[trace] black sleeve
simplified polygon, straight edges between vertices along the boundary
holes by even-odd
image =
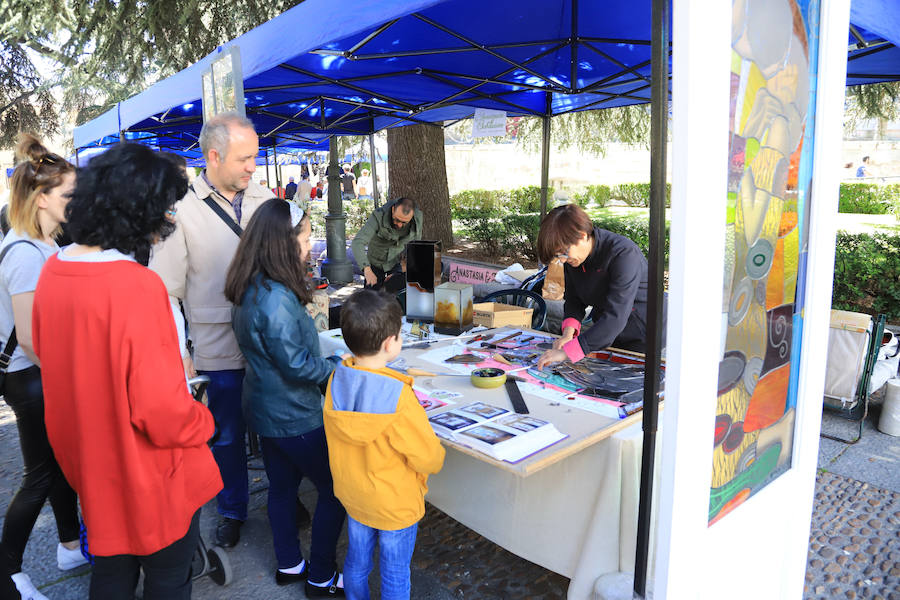
[[[585,354],[607,348],[625,328],[641,283],[642,269],[642,255],[637,247],[623,250],[611,262],[609,268],[610,284],[606,298],[598,298],[592,312],[593,325],[579,336],[579,342]]]
[[[571,269],[564,267],[564,283],[565,287],[564,296],[563,319],[573,318],[580,323],[585,317],[586,306],[579,298],[575,291],[575,283],[570,273]]]

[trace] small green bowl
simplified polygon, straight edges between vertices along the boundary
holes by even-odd
[[[471,381],[474,386],[479,388],[488,389],[496,388],[501,386],[506,382],[507,376],[504,370],[497,368],[483,368],[471,371]]]

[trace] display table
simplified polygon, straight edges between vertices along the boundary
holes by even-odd
[[[552,422],[567,438],[515,464],[500,461],[451,441],[441,440],[448,450],[442,472],[430,477],[427,501],[463,524],[511,552],[571,579],[568,598],[590,599],[595,580],[605,573],[633,570],[636,537],[642,439],[640,413],[624,419],[610,419],[594,413],[553,403],[541,397],[523,394],[532,416]],[[512,410],[505,388],[485,390],[474,388],[466,377],[416,377],[416,385],[464,393],[454,403],[429,415],[477,401]],[[323,355],[346,349],[334,329],[319,334]],[[437,373],[441,367],[418,358],[424,351],[409,349],[402,354],[409,365]]]

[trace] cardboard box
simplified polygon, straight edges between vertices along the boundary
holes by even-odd
[[[491,302],[474,304],[474,310],[473,319],[475,325],[488,327],[490,328],[508,326],[531,328],[532,323],[532,318],[533,308],[526,308]]]

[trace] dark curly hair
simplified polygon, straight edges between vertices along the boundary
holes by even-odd
[[[98,246],[104,249],[115,249],[126,254],[133,254],[139,262],[146,265],[152,244],[172,234],[176,224],[167,218],[166,212],[187,193],[188,183],[184,170],[169,157],[138,144],[123,143],[90,160],[88,167],[78,170],[74,194],[66,209],[67,231],[75,243],[87,246]]]

